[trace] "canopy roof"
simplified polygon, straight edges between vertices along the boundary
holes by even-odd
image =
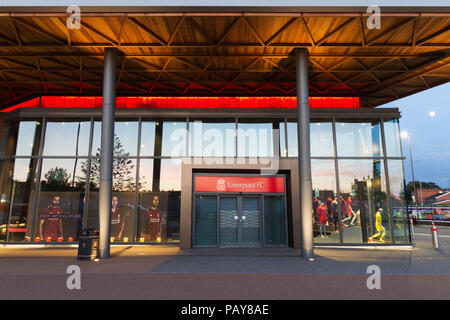
[[[0,107],[5,108],[36,96],[63,95],[97,96],[102,94],[103,52],[105,47],[115,47],[119,50],[117,64],[117,96],[295,96],[295,60],[292,52],[297,48],[308,48],[310,55],[309,82],[310,96],[340,96],[359,97],[363,107],[373,107],[448,82],[450,78],[450,13],[391,13],[381,15],[381,30],[366,28],[367,14],[354,13],[291,13],[238,12],[220,13],[151,13],[133,12],[121,13],[81,12],[81,30],[66,28],[66,13],[23,13],[0,13]]]

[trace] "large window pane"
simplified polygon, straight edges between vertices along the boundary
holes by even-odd
[[[312,122],[310,125],[310,142],[311,156],[334,156],[332,124],[332,122]]]
[[[378,157],[382,156],[381,134],[379,121],[375,121],[371,123],[367,122],[360,123],[344,122],[337,122],[336,125],[337,150],[338,156],[355,157]]]
[[[293,122],[291,121],[287,123],[287,124],[288,150],[288,157],[297,157],[298,155],[298,141],[297,126],[297,122]]]
[[[400,157],[402,156],[401,149],[401,144],[399,132],[399,125],[398,120],[390,120],[392,121],[388,121],[384,122],[384,129],[386,144],[386,155],[389,157]]]
[[[189,156],[202,157],[235,157],[236,151],[236,137],[235,122],[232,120],[227,121],[224,118],[223,122],[215,122],[193,121],[189,122]]]
[[[143,156],[152,156],[154,155],[155,143],[155,137],[156,123],[153,121],[144,121],[142,122],[141,133],[141,138],[140,155]]]
[[[173,159],[154,159],[152,164],[148,162],[141,162],[140,175],[144,182],[147,181],[146,185],[140,185],[139,200],[138,230],[137,241],[150,242],[170,242],[179,241],[180,217],[181,183],[181,160]],[[148,182],[152,175],[152,185]]]
[[[11,121],[6,124],[7,128],[6,136],[4,141],[3,152],[3,156],[24,156],[37,155],[39,150],[39,143],[41,131],[41,121],[25,121],[15,122]]]
[[[138,121],[116,121],[114,127],[115,131],[114,152],[115,156],[137,156],[138,131]]]
[[[46,126],[43,156],[87,156],[88,153],[90,130],[90,121],[78,122],[57,122],[49,121]]]
[[[38,206],[36,223],[35,237],[39,237],[41,241],[51,242],[60,241],[77,241],[81,225],[85,200],[85,194],[86,172],[83,171],[83,160],[78,159],[43,159],[40,186],[39,204]]]
[[[313,197],[313,224],[314,242],[319,243],[340,243],[339,226],[339,213],[338,204],[336,192],[335,164],[334,160],[312,160],[311,162]]]
[[[202,195],[195,197],[195,217],[194,219],[195,223],[194,236],[195,234],[194,245],[197,246],[217,246],[217,196],[206,196]]]
[[[17,159],[0,162],[1,169],[0,182],[0,241],[5,241],[18,242],[25,241],[30,239],[30,231],[32,216],[33,201],[35,194],[35,185],[34,181],[35,177],[37,163],[37,159]]]
[[[341,208],[344,228],[343,233],[343,239],[344,243],[358,243],[367,242],[378,243],[391,242],[391,222],[386,201],[386,185],[384,168],[381,160],[339,160],[339,181],[341,196],[340,204]]]
[[[395,238],[395,243],[402,244],[410,242],[409,237],[409,227],[406,209],[405,206],[404,191],[403,160],[388,160],[388,166],[390,190],[390,204],[392,212],[392,225],[393,235]]]
[[[186,155],[186,123],[179,121],[164,121],[162,129],[162,156],[169,156],[178,157]]]
[[[286,126],[284,122],[280,122],[279,128],[280,136],[280,156],[283,157],[287,157],[288,152],[286,142]]]
[[[273,123],[246,123],[239,120],[237,136],[238,136],[238,157],[269,157],[274,156]]]

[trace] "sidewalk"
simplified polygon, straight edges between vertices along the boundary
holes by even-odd
[[[450,299],[450,238],[442,238],[440,250],[432,250],[430,240],[426,235],[417,237],[417,248],[410,250],[383,250],[339,249],[316,249],[316,259],[311,262],[298,257],[300,251],[288,248],[260,249],[201,249],[181,250],[176,246],[115,246],[111,248],[112,258],[98,261],[76,261],[77,248],[52,248],[36,249],[0,248],[0,280],[3,285],[0,294],[0,299],[84,299],[88,298],[111,299],[307,299]],[[66,286],[66,268],[71,265],[78,265],[81,269],[81,290],[68,290]],[[367,290],[367,267],[374,264],[381,268],[381,290]]]

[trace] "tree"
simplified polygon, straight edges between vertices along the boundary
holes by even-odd
[[[46,180],[46,184],[47,188],[64,189],[68,187],[69,187],[69,182],[70,176],[66,169],[57,167],[50,169],[44,176]]]
[[[412,196],[414,193],[414,185],[415,183],[416,190],[420,190],[421,186],[419,185],[422,184],[422,189],[442,189],[440,186],[433,182],[421,182],[416,180],[414,184],[412,181],[408,183],[406,187],[405,196],[407,201],[412,202]]]
[[[122,158],[114,157],[113,162],[113,191],[134,191],[136,186],[135,182],[134,169],[135,165],[131,159],[126,158],[130,154],[125,152],[123,145],[118,137],[115,134],[114,139],[114,155],[120,155]],[[100,176],[100,148],[96,150],[95,158],[91,158],[90,186],[91,190],[95,190],[99,188]],[[88,162],[84,161],[81,165],[81,169],[84,174],[88,175]]]

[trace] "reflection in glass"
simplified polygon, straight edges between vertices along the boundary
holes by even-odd
[[[1,162],[0,191],[1,196],[0,201],[0,241],[21,242],[30,240],[30,224],[28,221],[32,221],[32,206],[35,193],[35,185],[34,181],[35,177],[37,163],[37,159],[17,159],[15,160],[7,160]]]
[[[382,156],[381,131],[379,121],[375,121],[371,123],[366,122],[364,123],[340,122],[336,122],[336,130],[337,148],[338,156],[371,157],[378,157]]]
[[[194,246],[217,246],[217,196],[206,196],[202,195],[195,197],[195,215],[194,222],[195,220],[194,235]]]
[[[339,226],[339,211],[336,190],[335,165],[334,160],[312,160],[311,162],[313,197],[313,225],[314,243],[340,243]]]
[[[239,122],[237,135],[238,139],[238,157],[270,157],[274,155],[273,130],[273,123],[243,123]]]
[[[162,156],[167,156],[178,157],[186,155],[186,122],[164,121],[162,129]]]
[[[51,242],[60,241],[77,241],[81,225],[85,199],[85,189],[86,177],[79,159],[43,159],[40,187],[39,202],[37,210],[38,213],[36,221],[35,237],[39,237],[41,241]]]
[[[297,126],[297,122],[292,122],[292,121],[287,123],[287,127],[288,145],[288,157],[297,157],[298,155],[298,139]]]
[[[49,121],[46,125],[44,147],[44,156],[87,156],[88,154],[90,127],[90,121],[76,122],[57,122]]]
[[[116,121],[114,125],[115,134],[114,137],[114,156],[137,156],[138,131],[138,122],[134,121]]]
[[[224,119],[225,122],[217,123],[213,123],[198,121],[191,121],[189,124],[189,156],[202,157],[235,157],[236,142],[235,133],[235,122],[228,122]]]
[[[386,184],[383,164],[381,160],[338,160],[339,168],[339,181],[341,196],[340,204],[342,212],[343,234],[343,239],[344,243],[356,243],[369,242],[378,243],[391,242],[390,229],[391,223],[386,201]]]
[[[158,188],[154,190],[169,191],[181,191],[181,160],[177,159],[163,159],[161,162],[161,167],[160,184]]]
[[[310,125],[310,142],[311,156],[334,156],[332,124],[332,122],[312,122]]]
[[[384,129],[386,144],[386,155],[389,157],[400,157],[402,156],[401,147],[401,143],[399,131],[399,124],[397,118],[396,120],[386,121],[384,123]]]
[[[287,157],[287,153],[286,138],[286,127],[284,122],[280,122],[279,126],[280,138],[280,156],[283,157]]]
[[[141,138],[140,155],[143,156],[152,156],[154,155],[155,143],[155,137],[156,123],[153,121],[144,121],[142,122],[141,133]]]
[[[389,183],[390,187],[390,197],[389,197],[391,209],[393,234],[395,238],[395,243],[404,244],[409,242],[409,229],[407,213],[405,206],[404,190],[403,167],[403,160],[388,160]]]
[[[39,150],[39,143],[41,128],[41,122],[37,121],[22,121],[20,122],[9,122],[6,126],[7,128],[3,153],[4,156],[24,156],[37,155]]]

